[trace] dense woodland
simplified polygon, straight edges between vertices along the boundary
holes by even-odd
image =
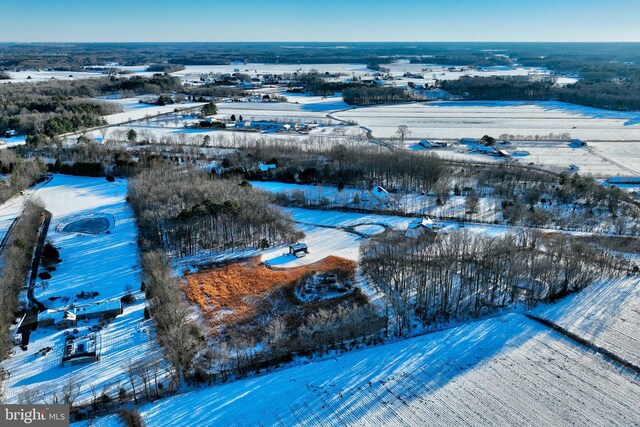
[[[424,100],[424,98],[415,92],[401,88],[381,86],[379,87],[362,87],[346,89],[341,93],[346,104],[352,105],[365,106],[372,105]]]
[[[520,302],[530,305],[538,301],[550,301],[581,289],[597,279],[625,274],[629,266],[628,261],[599,247],[563,234],[547,235],[523,231],[518,234],[509,234],[502,237],[492,237],[466,232],[456,232],[439,236],[433,241],[429,239],[408,239],[401,235],[389,234],[367,241],[362,248],[362,268],[386,294],[397,326],[396,334],[409,333],[412,318],[418,318],[425,326],[435,323],[446,323],[486,315],[497,309],[506,308]]]
[[[198,170],[187,171],[168,168],[159,168],[142,172],[129,182],[129,196],[137,217],[142,237],[156,244],[162,244],[170,254],[180,257],[195,255],[203,251],[241,250],[247,248],[267,247],[299,240],[303,236],[279,210],[269,205],[269,196],[235,180],[213,179],[210,175]]]
[[[93,99],[100,96],[116,94],[127,96],[142,94],[158,94],[183,90],[179,78],[158,74],[148,78],[136,76],[129,78],[121,78],[113,77],[72,81],[62,81],[58,80],[28,83],[13,83],[0,85],[0,134],[11,128],[35,141],[50,139],[59,134],[76,131],[81,129],[105,124],[103,115],[116,113],[121,111],[120,107],[113,103],[103,102]]]
[[[21,191],[41,180],[45,170],[44,162],[39,158],[25,159],[16,155],[12,150],[0,150],[0,179],[0,196],[0,203],[3,203],[10,198]]]

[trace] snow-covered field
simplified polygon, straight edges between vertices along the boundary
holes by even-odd
[[[444,426],[463,425],[486,426],[593,426],[637,425],[640,383],[636,377],[560,335],[516,313],[498,317],[468,324],[445,331],[349,353],[335,358],[319,361],[232,383],[190,392],[142,406],[141,412],[148,426],[181,425],[231,425],[238,426],[261,425],[327,425]],[[118,425],[118,418],[112,416],[94,421],[93,426]]]
[[[393,137],[399,125],[407,125],[412,132],[412,138],[458,139],[467,137],[472,138],[479,138],[486,134],[497,137],[502,134],[521,135],[542,135],[568,133],[574,138],[604,141],[640,141],[640,113],[632,112],[617,112],[552,101],[544,102],[510,101],[440,101],[427,103],[415,103],[366,107],[342,112],[336,115],[344,119],[356,121],[360,124],[372,129],[375,137]]]
[[[70,377],[81,384],[81,392],[78,402],[90,399],[92,384],[101,393],[106,387],[112,395],[116,393],[118,385],[126,381],[126,364],[160,355],[151,324],[143,319],[144,296],[140,291],[140,270],[137,246],[137,232],[132,212],[126,201],[126,181],[120,180],[110,184],[103,178],[90,178],[55,175],[52,181],[38,191],[37,196],[52,214],[48,237],[56,247],[60,247],[61,262],[44,289],[40,280],[34,295],[49,308],[64,309],[75,303],[79,305],[124,296],[130,288],[136,300],[133,304],[124,306],[124,313],[113,320],[100,331],[102,345],[100,362],[61,367],[65,335],[53,327],[40,327],[32,333],[27,352],[14,346],[11,357],[1,365],[10,373],[4,385],[5,401],[15,403],[20,392],[26,389],[39,390],[48,394],[56,392]],[[113,215],[116,224],[109,234],[90,235],[60,232],[55,229],[58,224],[67,222],[74,216],[97,212]],[[79,321],[77,328],[82,333],[97,321]],[[78,298],[78,292],[100,292],[94,298]],[[36,355],[39,349],[53,347],[52,351],[44,356]]]
[[[640,141],[640,112],[617,112],[557,102],[493,101],[444,101],[428,103],[418,103],[378,106],[347,110],[334,115],[340,118],[354,121],[372,130],[375,137],[389,138],[395,136],[399,125],[407,125],[413,138],[446,139],[479,138],[486,134],[497,138],[504,134],[512,135],[517,139],[531,140],[531,142],[516,142],[505,148],[508,152],[519,151],[529,153],[523,157],[516,157],[522,162],[564,169],[573,164],[579,166],[581,171],[600,176],[625,175],[640,170],[640,151],[636,149]],[[535,135],[546,136],[552,133],[556,135],[567,133],[572,137],[587,141],[589,145],[586,149],[570,147],[566,142],[553,142],[535,141]],[[461,156],[452,150],[437,151],[444,157]],[[472,157],[487,157],[480,154]]]
[[[218,104],[218,117],[227,118],[233,114],[237,117],[242,116],[245,121],[268,121],[272,120],[293,123],[312,123],[333,125],[341,123],[327,117],[327,113],[332,111],[332,106],[346,108],[336,104],[336,100],[333,101],[299,104],[292,102],[226,102]],[[297,97],[296,99],[300,99],[303,97]],[[323,110],[324,106],[328,110]]]
[[[8,72],[11,78],[10,82],[31,82],[55,79],[62,80],[73,80],[91,78],[102,77],[106,76],[100,71],[84,71],[80,72],[72,71],[40,71],[30,70],[30,71]]]
[[[537,308],[536,314],[555,323],[634,364],[640,367],[640,276],[631,276],[623,278],[594,283],[580,292],[570,296],[556,304]]]
[[[136,98],[130,99],[118,100],[116,103],[122,106],[124,110],[123,112],[104,116],[104,118],[108,124],[116,124],[136,120],[142,120],[148,117],[172,112],[177,109],[181,110],[204,105],[204,103],[187,102],[179,105],[166,105],[162,106],[146,104],[141,104],[137,102]]]

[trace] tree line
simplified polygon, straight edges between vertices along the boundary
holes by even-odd
[[[365,87],[356,87],[343,90],[342,95],[344,102],[350,105],[364,106],[380,104],[404,102],[417,101],[426,99],[416,92],[402,88],[383,86]]]
[[[0,266],[2,270],[0,277],[0,360],[5,358],[12,345],[9,328],[18,318],[27,312],[27,307],[20,303],[18,296],[23,287],[31,264],[32,254],[38,238],[38,229],[42,220],[43,207],[39,205],[37,201],[27,200],[24,210],[12,229],[0,256]]]
[[[456,80],[446,80],[439,83],[441,88],[453,94],[467,99],[484,100],[517,100],[540,101],[554,100],[599,108],[614,110],[631,111],[640,110],[640,80],[621,80],[591,81],[583,78],[574,84],[562,85],[556,85],[554,78],[533,79],[529,77],[517,76],[492,76],[490,77],[462,77]]]
[[[408,239],[401,235],[391,233],[366,241],[361,248],[361,267],[386,294],[397,334],[408,334],[412,318],[418,318],[425,326],[437,323],[447,323],[486,315],[498,309],[521,303],[529,305],[539,301],[550,301],[579,290],[598,279],[626,273],[630,262],[623,257],[603,250],[596,245],[564,234],[548,235],[523,230],[519,233],[495,237],[468,232],[456,232],[437,236],[435,241],[426,238]]]
[[[12,150],[0,150],[0,177],[4,175],[4,179],[0,180],[0,205],[18,193],[35,184],[43,179],[43,175],[46,169],[44,162],[39,158],[25,159],[19,156]]]

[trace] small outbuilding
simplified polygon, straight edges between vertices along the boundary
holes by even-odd
[[[308,248],[306,243],[295,243],[297,244],[290,245],[289,248],[289,254],[299,258],[306,256],[308,253]]]

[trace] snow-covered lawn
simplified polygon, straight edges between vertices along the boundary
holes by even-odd
[[[103,178],[90,178],[56,175],[50,183],[39,191],[37,196],[52,214],[52,219],[47,237],[59,250],[62,261],[48,281],[49,285],[46,289],[36,289],[35,296],[48,307],[53,308],[60,302],[49,303],[47,299],[51,297],[70,297],[72,303],[76,294],[82,291],[97,291],[101,293],[95,300],[101,300],[124,296],[128,285],[132,290],[138,290],[140,286],[140,271],[136,238],[137,232],[132,210],[125,201],[127,186],[125,179],[110,183]],[[104,214],[113,216],[116,226],[108,233],[93,235],[63,232],[57,226],[69,223],[90,214]],[[90,300],[82,300],[77,302],[90,302]]]
[[[634,364],[640,367],[640,276],[631,276],[623,278],[610,280],[592,284],[580,292],[569,296],[556,304],[538,307],[535,311],[537,315],[553,322]]]
[[[169,425],[280,425],[320,425],[451,426],[455,425],[494,426],[592,426],[637,425],[640,384],[634,376],[558,334],[518,314],[508,314],[424,336],[353,352],[335,358],[319,361],[232,383],[190,392],[142,406],[141,413],[149,427]],[[114,416],[94,421],[93,426],[115,426],[119,420]]]
[[[117,386],[126,382],[125,364],[160,355],[160,350],[154,339],[153,324],[143,319],[144,295],[140,291],[140,269],[137,245],[137,232],[132,211],[125,200],[127,187],[124,179],[110,184],[103,178],[90,178],[55,175],[50,183],[38,190],[36,196],[53,215],[47,238],[60,250],[61,261],[45,289],[38,285],[35,296],[50,309],[67,309],[71,303],[81,304],[123,297],[129,286],[137,300],[133,304],[124,306],[124,313],[105,326],[100,333],[102,345],[100,362],[61,367],[61,361],[65,335],[53,327],[40,327],[32,334],[27,352],[15,346],[11,357],[1,365],[10,373],[4,388],[5,401],[15,403],[21,390],[25,388],[37,389],[49,394],[55,392],[70,378],[81,383],[80,402],[91,398],[91,384],[100,392],[107,387],[110,394],[117,394]],[[107,233],[92,235],[60,232],[56,230],[57,224],[66,223],[75,216],[101,212],[113,216],[116,225]],[[79,322],[77,327],[81,334],[86,332],[88,326],[97,324],[96,320]],[[78,293],[83,292],[100,292],[94,298],[77,298]],[[52,347],[52,351],[45,356],[35,355],[38,349]]]

